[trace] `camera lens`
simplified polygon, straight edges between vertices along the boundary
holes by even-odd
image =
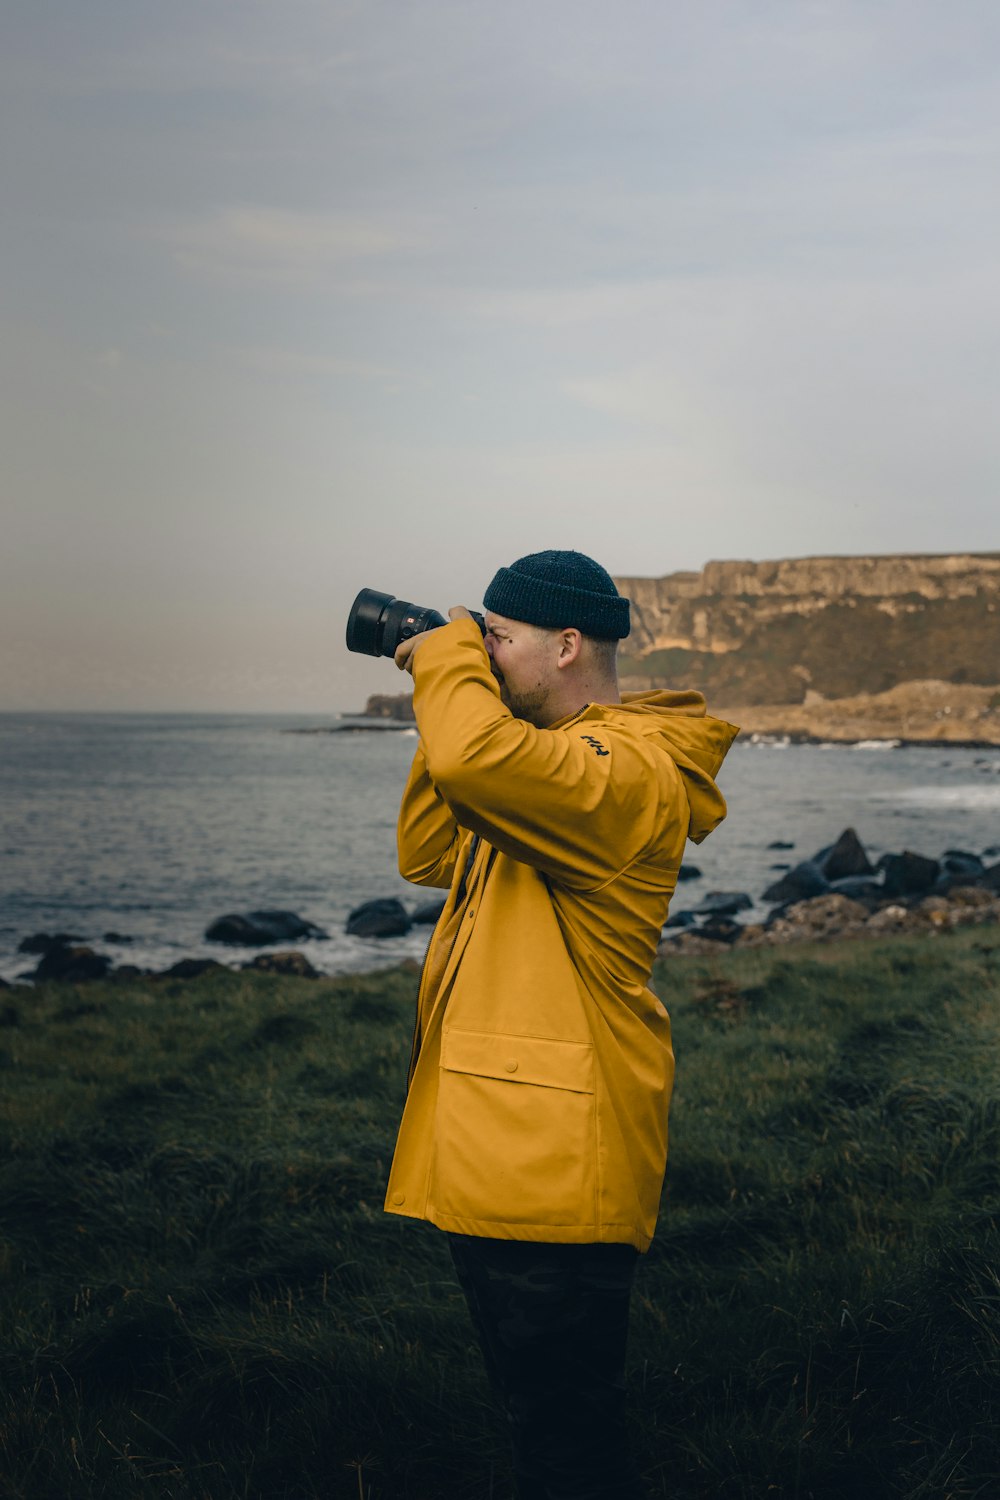
[[[420,606],[371,589],[361,589],[354,602],[347,621],[346,642],[349,651],[366,655],[393,657],[401,641],[448,623],[443,615],[431,608]],[[485,636],[485,622],[480,614],[472,611],[472,617]]]
[[[392,657],[401,642],[425,631],[447,623],[443,615],[434,609],[420,606],[371,589],[362,589],[357,597],[348,618],[346,640],[348,649],[353,652],[375,656]]]
[[[362,589],[356,597],[348,618],[346,636],[347,649],[352,652],[377,656],[382,654],[381,645],[386,608],[393,603],[393,596],[370,589]]]

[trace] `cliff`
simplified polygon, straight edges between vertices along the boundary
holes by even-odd
[[[368,697],[362,716],[368,718],[372,718],[411,723],[415,721],[411,694],[404,693],[396,695],[372,695]]]
[[[632,600],[633,629],[621,655],[623,686],[699,687],[716,706],[767,707],[772,717],[782,705],[799,705],[805,716],[831,718],[829,700],[876,699],[906,684],[934,682],[991,689],[963,707],[973,725],[985,714],[984,729],[962,737],[995,741],[1000,731],[991,700],[1000,683],[1000,553],[928,556],[822,557],[764,562],[710,562],[700,573],[682,572],[659,578],[618,578],[615,583]],[[951,717],[951,705],[935,700],[924,728]],[[902,698],[886,704],[889,721],[902,723]],[[938,738],[955,735],[896,730],[898,737]],[[921,703],[911,695],[905,700],[915,712]]]

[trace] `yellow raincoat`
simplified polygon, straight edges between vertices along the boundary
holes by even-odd
[[[478,626],[463,618],[433,632],[414,656],[414,706],[421,739],[403,798],[398,827],[399,867],[406,880],[451,889],[430,944],[421,982],[408,1091],[384,1205],[388,1211],[429,1220],[447,1231],[498,1238],[558,1242],[624,1242],[646,1251],[653,1234],[665,1165],[673,1060],[668,1013],[647,983],[687,838],[699,842],[725,817],[725,802],[712,780],[738,730],[706,715],[703,697],[694,692],[627,694],[622,705],[593,705],[545,730],[513,717],[502,703]]]

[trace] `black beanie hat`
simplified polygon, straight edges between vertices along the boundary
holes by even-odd
[[[577,551],[547,550],[520,558],[508,568],[500,568],[487,589],[483,600],[486,609],[509,618],[549,628],[575,627],[587,636],[615,640],[625,638],[630,631],[629,600],[619,594],[610,575],[594,560]]]

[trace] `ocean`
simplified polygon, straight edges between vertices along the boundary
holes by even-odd
[[[395,867],[395,823],[399,800],[416,743],[415,730],[320,733],[337,721],[311,716],[6,714],[0,722],[0,976],[9,980],[29,972],[37,960],[15,950],[25,936],[40,931],[72,933],[118,962],[161,970],[182,957],[212,957],[238,965],[257,951],[208,945],[203,931],[219,915],[265,907],[292,909],[327,930],[330,938],[295,944],[322,973],[375,969],[423,953],[430,929],[416,926],[406,937],[384,940],[352,938],[343,930],[349,910],[368,899],[395,895],[412,907],[434,895],[403,882]],[[688,856],[703,876],[680,887],[673,906],[690,906],[711,889],[744,890],[756,899],[776,876],[775,863],[803,859],[853,825],[872,856],[908,848],[933,856],[955,847],[996,858],[1000,849],[1000,750],[897,747],[878,742],[856,747],[737,742],[719,780],[731,807],[726,823]],[[767,848],[778,839],[795,844],[788,852]]]

